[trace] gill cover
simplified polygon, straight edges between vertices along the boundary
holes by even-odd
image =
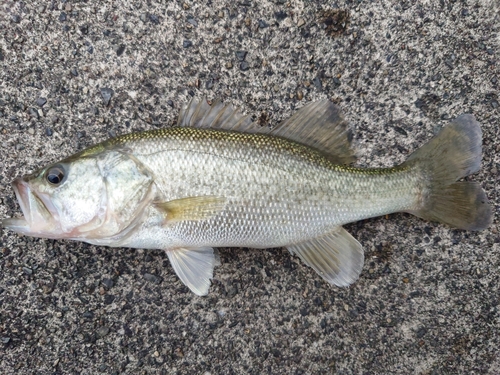
[[[140,218],[141,214],[146,206],[152,201],[153,197],[152,187],[153,177],[150,171],[139,161],[132,155],[125,151],[110,150],[100,154],[97,162],[105,187],[105,196],[102,206],[105,210],[105,214],[99,227],[92,231],[92,238],[103,238],[116,235],[126,229],[135,221]]]

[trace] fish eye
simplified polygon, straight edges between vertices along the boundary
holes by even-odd
[[[61,183],[64,178],[65,174],[64,168],[60,165],[59,165],[51,167],[47,172],[46,175],[46,179],[49,183],[53,185],[57,185]]]

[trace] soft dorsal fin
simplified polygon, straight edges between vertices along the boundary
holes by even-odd
[[[291,117],[268,131],[269,134],[286,138],[301,143],[319,150],[325,153],[334,162],[340,164],[349,164],[355,162],[355,155],[351,147],[352,133],[341,112],[340,108],[328,100],[323,100],[310,103],[300,109]]]
[[[205,98],[199,99],[193,98],[185,109],[181,110],[177,125],[183,127],[211,128],[244,132],[266,134],[282,137],[311,147],[321,151],[333,162],[337,164],[349,164],[355,161],[355,156],[351,146],[352,134],[341,113],[340,108],[328,100],[323,100],[311,103],[301,108],[291,117],[273,128],[261,127],[253,123],[250,116],[242,114],[238,108],[234,108],[231,104],[225,105],[218,99],[211,106],[207,103]]]

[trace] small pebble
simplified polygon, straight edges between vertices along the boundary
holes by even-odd
[[[110,88],[101,88],[100,91],[103,101],[105,106],[108,106],[114,93],[114,91]]]
[[[322,89],[323,88],[321,79],[318,76],[313,79],[313,84],[317,89],[317,90],[321,91]]]
[[[29,111],[30,116],[33,118],[37,119],[39,118],[39,114],[36,108],[30,108]]]
[[[36,101],[36,104],[41,107],[42,107],[47,103],[47,99],[43,97],[39,97]]]
[[[159,17],[158,16],[153,14],[149,14],[149,18],[150,22],[154,24],[155,25],[159,25],[160,23]]]
[[[157,276],[149,273],[145,273],[144,276],[143,276],[146,281],[151,282],[156,284],[160,282],[160,278]]]
[[[113,287],[114,285],[114,284],[113,280],[108,278],[104,278],[101,282],[105,287],[105,288],[109,289]]]
[[[117,48],[116,52],[117,56],[121,56],[125,50],[126,46],[123,44],[122,44]]]
[[[275,18],[279,21],[280,21],[284,20],[287,16],[287,13],[283,11],[278,11],[274,13]]]
[[[297,23],[298,28],[299,27],[301,27],[305,24],[305,20],[301,18],[300,18]]]
[[[187,21],[187,22],[195,27],[199,26],[198,25],[197,21],[191,16],[188,16]]]
[[[183,48],[187,48],[192,47],[193,44],[192,41],[188,40],[184,40],[183,43]]]
[[[269,24],[263,20],[259,20],[258,22],[258,26],[261,30],[262,29],[269,27]]]
[[[236,51],[235,53],[236,57],[238,60],[239,61],[244,61],[248,52],[247,51],[243,51],[241,49],[240,51]]]
[[[103,337],[107,335],[109,333],[110,329],[107,327],[100,327],[97,331],[97,335],[102,338]]]
[[[244,61],[242,62],[241,62],[240,66],[240,70],[245,71],[247,71],[250,67],[248,63],[249,62]]]
[[[65,12],[61,12],[59,16],[59,21],[61,22],[65,22],[67,20],[67,16]]]
[[[427,328],[423,327],[421,327],[417,332],[416,334],[417,338],[422,338],[427,332]]]
[[[115,296],[113,295],[107,294],[105,295],[104,296],[104,303],[105,305],[109,305],[112,304],[115,299]]]
[[[43,285],[42,288],[43,293],[46,294],[50,294],[53,290],[53,286],[51,285]]]

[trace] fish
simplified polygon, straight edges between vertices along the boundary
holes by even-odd
[[[2,227],[24,235],[45,238],[84,241],[92,245],[164,250],[176,274],[191,291],[200,296],[208,294],[215,267],[220,264],[217,248],[285,248],[314,270],[328,283],[340,287],[348,287],[360,277],[364,262],[364,247],[342,226],[348,223],[398,212],[406,212],[427,220],[440,222],[459,229],[474,231],[486,229],[492,221],[492,208],[480,183],[461,180],[480,170],[482,147],[482,127],[471,114],[462,114],[441,129],[438,134],[410,155],[402,164],[387,168],[364,168],[352,166],[356,159],[352,144],[353,134],[339,107],[328,100],[313,101],[299,109],[293,116],[274,127],[260,126],[239,109],[217,99],[210,105],[205,98],[194,98],[180,112],[176,126],[118,136],[95,145],[28,175],[16,178],[12,184],[23,216],[1,220]]]

